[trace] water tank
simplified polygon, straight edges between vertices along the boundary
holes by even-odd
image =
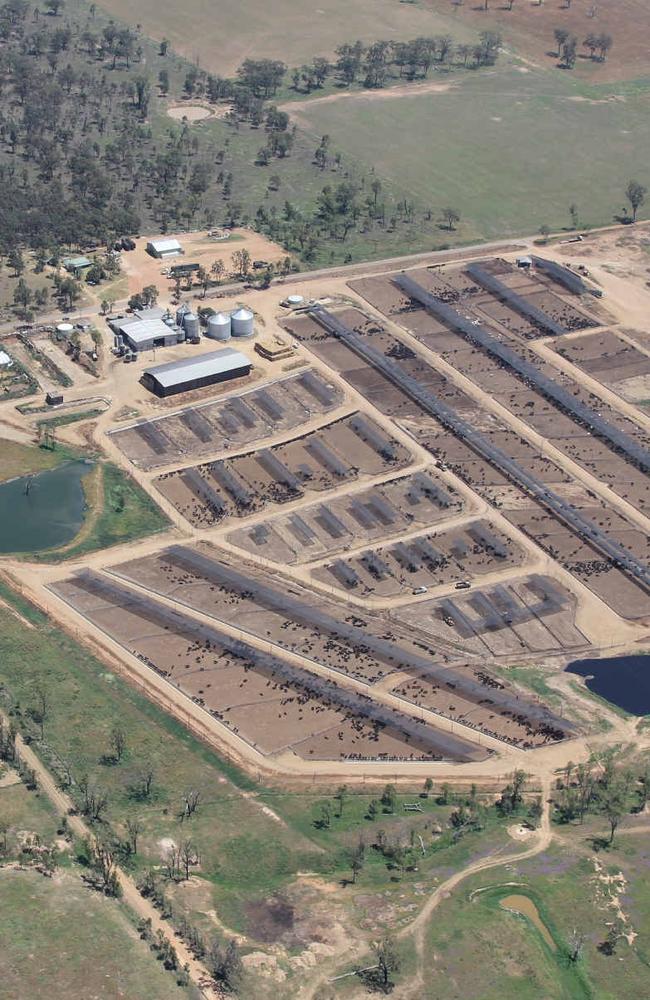
[[[63,337],[67,338],[73,332],[74,328],[73,324],[67,323],[61,323],[56,326],[56,331],[59,337]]]
[[[200,339],[200,327],[198,315],[188,311],[183,315],[182,324],[184,328],[187,340],[191,342],[198,343]]]
[[[287,303],[292,307],[296,307],[302,305],[304,301],[304,296],[297,294],[292,294],[287,297]]]
[[[231,320],[230,316],[222,312],[209,316],[207,324],[206,336],[214,340],[225,341],[229,340],[231,336]]]
[[[249,337],[253,335],[254,329],[254,313],[245,307],[241,307],[231,314],[231,332],[233,337]]]

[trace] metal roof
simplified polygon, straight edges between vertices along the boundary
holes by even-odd
[[[134,318],[121,321],[117,324],[119,331],[134,343],[143,343],[163,337],[167,338],[171,336],[172,332],[168,326],[159,318],[155,318],[144,320]]]
[[[159,306],[152,306],[133,310],[133,314],[137,319],[144,320],[162,319],[163,316],[166,315],[166,310]]]
[[[62,261],[64,267],[67,269],[77,269],[92,266],[93,262],[92,260],[85,256],[78,256],[74,257],[66,258]]]
[[[157,253],[172,252],[182,252],[182,245],[176,239],[159,239],[149,241],[148,246],[152,247]]]
[[[250,368],[251,362],[244,354],[231,348],[224,349],[195,357],[172,362],[146,369],[144,374],[152,376],[161,385],[166,387],[185,382],[246,367]]]
[[[12,364],[11,359],[9,355],[4,351],[0,350],[0,366],[6,366]]]

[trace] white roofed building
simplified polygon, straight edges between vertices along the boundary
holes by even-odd
[[[183,246],[176,239],[166,238],[159,238],[148,242],[146,248],[148,253],[152,256],[159,259],[164,259],[184,254]]]

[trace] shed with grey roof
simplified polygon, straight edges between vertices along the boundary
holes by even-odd
[[[111,320],[109,325],[115,334],[121,335],[132,351],[138,352],[164,346],[172,346],[178,343],[180,338],[178,330],[168,326],[157,313],[157,310],[142,310],[130,317],[122,317]]]
[[[231,379],[242,377],[249,374],[252,366],[250,360],[242,353],[230,348],[225,349],[153,367],[145,370],[142,376],[142,384],[159,397],[164,397],[214,384]]]

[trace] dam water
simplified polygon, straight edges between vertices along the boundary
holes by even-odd
[[[634,715],[650,715],[650,654],[641,653],[605,658],[597,658],[578,660],[568,664],[565,671],[583,677],[589,690],[622,709]]]
[[[83,477],[91,471],[93,463],[82,461],[72,461],[36,475],[17,478],[0,485],[0,554],[21,553],[33,553],[63,545],[72,540],[81,528],[84,519],[85,499],[82,484]]]

